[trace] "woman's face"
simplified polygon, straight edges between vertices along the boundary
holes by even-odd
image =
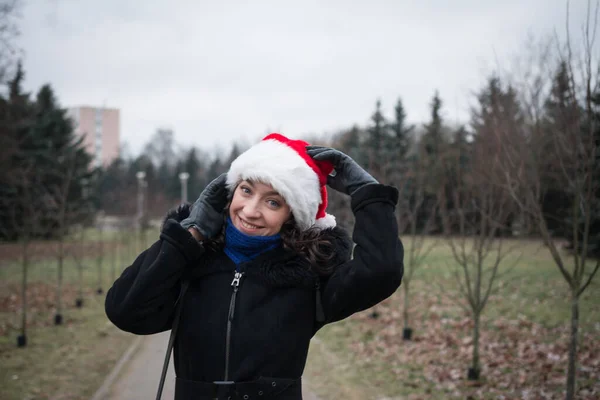
[[[244,180],[236,187],[229,209],[229,214],[234,226],[243,233],[254,236],[270,236],[279,233],[283,224],[290,218],[291,214],[290,208],[282,197],[269,185],[258,182],[252,182]]]

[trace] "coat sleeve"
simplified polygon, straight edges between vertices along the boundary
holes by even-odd
[[[149,248],[140,254],[131,266],[127,267],[108,291],[105,302],[105,311],[108,318],[120,329],[136,334],[153,334],[170,329],[177,299],[181,285],[181,278],[186,265],[199,259],[204,251],[203,247],[196,241],[190,233],[173,220],[167,220],[160,234],[160,239]]]
[[[341,320],[357,312],[367,309],[392,295],[401,284],[403,273],[403,247],[398,235],[398,229],[394,211],[398,198],[398,191],[394,187],[377,184],[362,187],[352,196],[351,207],[356,219],[352,238],[355,245],[352,259],[337,267],[333,274],[328,278],[322,290],[323,308],[327,323]]]

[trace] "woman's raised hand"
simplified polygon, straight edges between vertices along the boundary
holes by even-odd
[[[314,160],[331,162],[334,165],[335,175],[328,175],[328,185],[335,190],[346,194],[351,195],[363,186],[370,184],[378,184],[377,180],[374,178],[350,157],[344,153],[338,150],[332,148],[320,146],[306,146],[307,152]]]
[[[189,217],[180,222],[181,226],[189,230],[190,228],[195,229],[201,233],[203,239],[211,238],[218,234],[222,228],[224,220],[224,216],[223,212],[228,200],[228,193],[226,185],[227,174],[223,173],[207,185],[193,205]],[[197,240],[200,236],[193,235]]]

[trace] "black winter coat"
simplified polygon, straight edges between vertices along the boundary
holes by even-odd
[[[107,316],[120,329],[137,334],[153,334],[171,329],[182,280],[190,279],[190,286],[182,301],[182,315],[174,348],[177,400],[220,398],[277,399],[301,399],[300,381],[305,365],[310,339],[325,324],[340,320],[374,305],[393,294],[400,284],[403,273],[403,248],[399,239],[394,209],[398,199],[398,190],[382,185],[368,185],[353,195],[351,205],[355,218],[353,240],[356,245],[350,261],[352,243],[347,234],[337,227],[335,270],[329,277],[320,278],[312,271],[306,259],[282,247],[272,250],[241,266],[242,278],[234,283],[235,264],[222,252],[205,251],[177,221],[170,219],[165,223],[158,241],[137,257],[133,265],[127,268],[108,291],[105,306]],[[233,385],[212,384],[219,381],[237,382]],[[324,320],[317,315],[322,309]]]

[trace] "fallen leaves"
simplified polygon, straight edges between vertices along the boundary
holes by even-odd
[[[56,285],[42,282],[33,282],[28,285],[27,290],[27,326],[49,326],[53,324],[53,318],[56,311]],[[5,314],[0,320],[0,335],[6,335],[10,331],[14,331],[20,329],[21,323],[21,312],[22,308],[21,287],[15,283],[0,284],[0,313]],[[75,304],[75,300],[78,296],[78,289],[73,285],[67,284],[62,287],[62,301],[66,308],[70,308]],[[87,296],[93,293],[92,288],[85,288],[83,293]],[[62,323],[68,327],[73,321],[67,317]]]
[[[558,399],[564,397],[569,337],[568,320],[563,326],[548,328],[534,322],[520,314],[514,321],[501,316],[489,321],[483,315],[480,336],[481,381],[473,382],[466,379],[467,369],[471,364],[473,344],[472,335],[472,320],[467,316],[453,315],[447,311],[453,306],[439,301],[428,306],[428,299],[423,295],[415,296],[414,303],[417,310],[413,316],[415,322],[414,341],[402,340],[402,320],[398,311],[398,299],[388,299],[376,307],[380,318],[372,319],[370,310],[352,316],[351,329],[356,330],[348,346],[353,353],[353,359],[360,368],[383,370],[394,376],[396,382],[405,387],[418,387],[425,391],[424,382],[432,389],[446,393],[448,397],[465,398],[500,398]],[[600,336],[598,332],[580,331],[578,355],[578,378],[580,383],[578,395],[580,399],[596,399],[600,397]]]

